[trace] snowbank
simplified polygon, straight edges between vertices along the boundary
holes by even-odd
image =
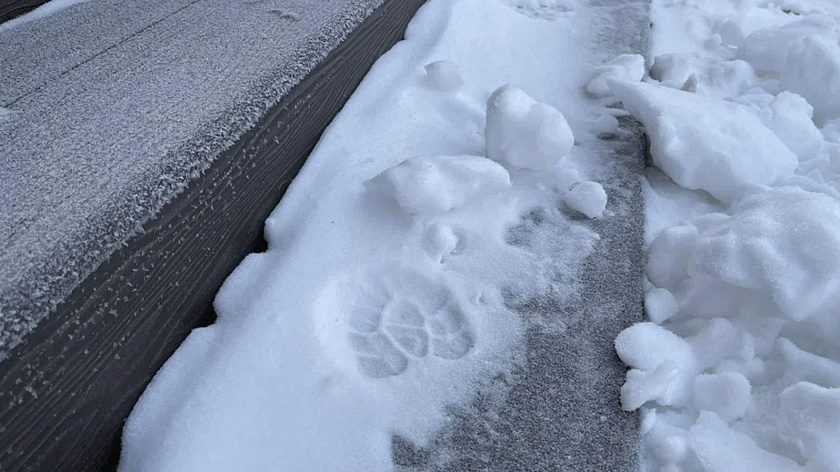
[[[809,1],[786,2],[783,7],[756,1],[654,2],[654,63],[646,82],[607,79],[612,91],[643,124],[651,137],[651,155],[659,171],[649,172],[645,190],[648,246],[646,312],[650,320],[627,329],[615,340],[619,357],[632,368],[620,393],[624,409],[643,411],[643,471],[840,471],[840,312],[840,162],[835,121],[840,113],[840,50],[836,20],[840,7]]]

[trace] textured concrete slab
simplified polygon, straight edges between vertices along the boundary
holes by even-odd
[[[329,53],[380,4],[383,0],[152,0],[137,2],[122,0],[99,0],[76,5],[51,16],[0,31],[0,109],[0,162],[0,359],[68,296],[75,286],[119,248],[167,203],[210,166],[212,162]]]

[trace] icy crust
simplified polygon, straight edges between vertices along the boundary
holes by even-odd
[[[381,0],[316,2],[276,5],[272,2],[203,2],[199,5],[167,2],[128,6],[101,0],[86,3],[1,31],[3,52],[10,58],[1,77],[3,106],[10,111],[0,118],[0,226],[5,229],[4,249],[0,257],[0,359],[15,346],[82,281],[209,166],[228,147],[329,54],[337,45],[381,4]],[[84,44],[54,42],[71,24]],[[41,64],[21,52],[38,49],[51,59]],[[235,44],[248,44],[250,54],[244,56]],[[174,42],[161,45],[159,37],[175,37]],[[205,33],[214,40],[195,41]],[[89,25],[108,25],[107,32]],[[277,13],[298,13],[282,19]],[[278,21],[295,27],[278,28]]]
[[[645,126],[651,138],[651,155],[658,170],[650,170],[645,186],[647,255],[645,308],[649,320],[624,330],[616,339],[617,353],[631,369],[620,393],[623,408],[643,411],[643,471],[732,472],[749,470],[826,472],[840,470],[840,311],[840,170],[837,97],[840,78],[837,18],[840,7],[822,2],[689,2],[654,2],[654,55],[649,77],[642,82],[608,78],[612,91]]]
[[[603,157],[610,148],[595,137],[595,120],[605,109],[599,104],[573,98],[592,69],[581,63],[563,64],[519,52],[527,45],[546,44],[545,58],[568,53],[580,40],[537,12],[526,15],[504,2],[480,0],[433,0],[424,5],[408,28],[405,40],[381,57],[322,138],[281,203],[266,222],[267,252],[249,255],[224,284],[215,301],[218,322],[195,331],[163,367],[136,406],[125,428],[120,470],[292,470],[393,471],[391,442],[394,435],[425,448],[448,419],[447,406],[468,407],[479,391],[504,399],[506,378],[524,358],[526,329],[562,329],[563,319],[534,321],[520,317],[513,307],[546,299],[561,304],[577,296],[578,271],[600,239],[585,216],[611,218],[604,189],[597,181],[615,172]],[[580,117],[576,124],[565,121],[566,112]],[[487,24],[507,26],[488,32]]]

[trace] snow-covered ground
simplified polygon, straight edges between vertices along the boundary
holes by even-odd
[[[426,445],[445,422],[445,406],[465,404],[522,361],[525,331],[544,320],[524,320],[510,307],[549,292],[561,298],[575,296],[578,271],[600,238],[587,220],[612,218],[601,181],[611,172],[603,138],[621,134],[612,104],[620,102],[643,123],[650,137],[652,165],[644,179],[646,210],[645,308],[649,320],[625,329],[614,342],[619,356],[631,369],[619,395],[625,410],[641,410],[643,471],[836,471],[840,469],[840,27],[840,7],[828,1],[700,0],[653,0],[653,51],[647,63],[639,56],[602,57],[597,27],[610,13],[580,0],[431,0],[411,23],[406,39],[380,60],[326,134],[266,226],[269,251],[249,256],[226,282],[216,301],[218,323],[195,331],[155,378],[126,425],[121,470],[390,470],[392,434]],[[525,245],[517,232],[527,214],[544,224],[529,226]]]
[[[620,394],[625,410],[642,409],[643,471],[840,471],[840,157],[840,4],[826,1],[790,1],[654,0],[651,78],[643,81],[608,80],[610,89],[645,126],[650,136],[653,164],[646,177],[646,310],[650,321],[628,328],[616,339],[617,352],[631,368]]]
[[[391,445],[394,434],[423,447],[446,422],[447,407],[470,405],[479,390],[492,396],[502,377],[524,361],[526,330],[564,331],[558,315],[524,320],[513,308],[544,297],[559,305],[577,293],[579,267],[600,240],[591,220],[616,218],[602,184],[614,171],[610,154],[620,140],[616,111],[584,88],[611,51],[601,34],[621,9],[571,1],[497,0],[430,0],[411,23],[405,39],[380,59],[324,136],[266,225],[267,252],[249,255],[225,283],[215,302],[218,322],[194,331],[158,374],[137,405],[124,430],[121,471],[304,470],[381,471],[393,469]],[[642,79],[643,58],[623,57],[618,74],[630,80]],[[595,373],[591,382],[604,383],[603,373]],[[583,346],[557,346],[558,352]]]

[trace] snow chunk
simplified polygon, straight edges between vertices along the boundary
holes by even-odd
[[[564,197],[564,203],[570,208],[583,214],[589,218],[600,218],[604,213],[607,203],[607,195],[601,184],[591,181],[576,183]]]
[[[646,375],[639,373],[628,375],[628,385],[622,389],[622,398],[626,398],[628,406],[632,406],[646,396],[651,396],[663,405],[683,405],[689,396],[689,383],[693,379],[695,361],[689,345],[677,335],[651,322],[642,322],[625,329],[617,337],[615,343],[616,351],[623,362],[633,368],[644,371],[654,371],[653,374]],[[646,387],[642,382],[652,382]],[[659,389],[666,388],[664,392]]]
[[[744,47],[739,49],[738,54],[753,65],[756,69],[779,77],[779,85],[783,88],[799,94],[806,98],[814,107],[815,120],[819,123],[840,116],[840,44],[838,44],[838,33],[833,21],[821,15],[813,15],[788,25],[765,28],[748,35]]]
[[[613,81],[609,83],[629,111],[643,123],[651,138],[651,153],[655,164],[677,183],[688,189],[705,190],[721,201],[731,203],[749,189],[758,186],[773,184],[792,175],[798,164],[797,158],[756,116],[743,106],[649,84]]]
[[[645,298],[645,310],[650,320],[657,324],[660,324],[677,314],[679,310],[679,305],[676,299],[672,293],[666,289],[662,288],[654,288],[647,292]]]
[[[730,19],[731,20],[726,20],[719,25],[718,34],[720,35],[722,44],[727,46],[740,47],[744,45],[746,38],[742,27],[736,22]]]
[[[499,191],[510,186],[510,178],[508,173],[503,167],[484,157],[464,155],[410,158],[374,177],[370,182],[373,188],[380,188],[395,198],[400,207],[412,214],[436,214],[445,212],[462,206],[472,199]]]
[[[828,312],[840,302],[840,203],[824,195],[808,192],[796,187],[785,187],[751,196],[735,207],[733,216],[715,219],[711,224],[700,231],[696,260],[696,264],[710,274],[734,286],[768,292],[781,310],[794,320],[801,320]]]
[[[822,469],[814,467],[810,470],[835,470],[840,461],[840,402],[840,389],[829,389],[811,383],[803,382],[786,389],[781,396],[781,414],[791,428],[797,433],[797,437],[802,441],[805,457],[809,459],[809,467],[816,465]]]
[[[650,437],[649,447],[653,456],[663,463],[674,465],[679,462],[687,455],[688,449],[688,435],[686,430],[659,422],[655,426],[651,432]],[[668,470],[666,466],[659,471]]]
[[[786,61],[791,45],[801,42],[805,38],[825,34],[831,27],[831,21],[826,18],[818,16],[809,16],[793,23],[772,26],[760,29],[747,36],[743,44],[738,50],[738,56],[751,64],[757,71],[766,72],[781,72],[786,66]]]
[[[669,53],[660,55],[655,57],[649,73],[650,77],[669,87],[678,89],[682,88],[691,75],[697,70],[692,64],[691,57],[686,54],[679,54]]]
[[[617,353],[623,362],[633,368],[645,370],[652,370],[658,367],[664,361],[669,360],[673,361],[677,367],[683,367],[692,363],[693,357],[689,345],[680,337],[664,328],[649,322],[641,322],[625,329],[617,337],[615,343]]]
[[[619,123],[617,118],[609,114],[603,114],[592,123],[591,126],[592,131],[598,138],[607,138],[616,136],[619,131]]]
[[[691,347],[697,361],[698,369],[703,370],[717,366],[727,357],[733,354],[741,344],[743,340],[737,328],[728,320],[724,318],[715,318],[708,321],[701,331],[686,340]]]
[[[434,223],[425,229],[422,240],[423,248],[427,254],[437,262],[441,262],[445,259],[446,255],[451,254],[457,246],[459,239],[450,226],[439,223]]]
[[[760,448],[753,439],[746,435],[731,429],[715,414],[709,411],[705,411],[700,414],[698,421],[689,431],[689,438],[691,446],[699,462],[705,471],[712,472],[738,472],[751,471],[774,472],[788,472],[801,470],[799,466],[793,461]]]
[[[645,69],[645,61],[643,56],[636,54],[624,54],[615,58],[606,64],[595,69],[594,77],[586,87],[587,91],[596,96],[603,97],[611,94],[611,90],[607,82],[609,78],[632,81],[640,81],[644,75]]]
[[[537,170],[547,169],[555,165],[569,153],[574,142],[573,134],[563,114],[553,107],[535,100],[520,89],[506,84],[494,92],[490,97],[487,104],[487,122],[485,131],[487,156],[492,159],[507,166]]]
[[[426,65],[425,70],[430,83],[437,89],[444,92],[454,94],[463,88],[465,82],[458,65],[452,61],[441,60]]]
[[[783,380],[789,385],[803,381],[819,384],[826,387],[840,388],[840,363],[824,357],[802,350],[791,341],[785,338],[779,338],[777,345],[778,349],[782,356],[785,370]]]
[[[703,54],[671,53],[660,55],[656,57],[650,71],[650,76],[664,86],[685,91],[696,92],[704,96],[716,98],[737,98],[745,92],[756,87],[759,80],[750,64],[742,60],[726,60],[712,59]]]
[[[742,374],[734,372],[724,372],[726,373],[700,375],[695,379],[694,390],[695,406],[700,410],[712,411],[725,421],[731,421],[745,415],[750,404],[751,398],[751,384]]]
[[[675,288],[680,282],[686,278],[693,265],[697,242],[697,228],[692,225],[684,225],[667,228],[654,238],[650,245],[645,271],[649,279],[655,286],[663,288]]]
[[[822,134],[812,120],[814,108],[802,97],[790,92],[784,91],[778,95],[770,102],[768,107],[769,115],[765,123],[787,147],[796,154],[800,161],[805,161],[816,157],[824,140]]]
[[[622,408],[627,411],[632,411],[637,409],[649,401],[657,400],[664,396],[676,376],[677,368],[674,362],[667,360],[661,363],[657,368],[652,371],[647,371],[635,369],[628,371],[626,381],[621,389],[621,398]]]

